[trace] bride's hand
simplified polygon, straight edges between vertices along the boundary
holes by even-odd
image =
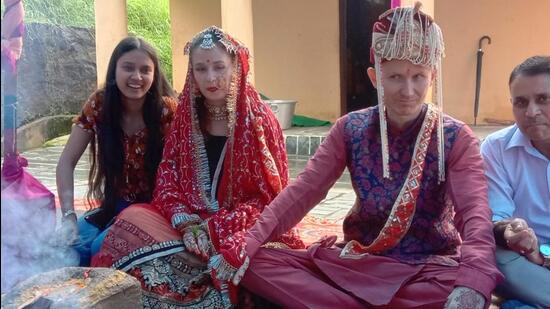
[[[205,260],[209,258],[210,248],[210,244],[208,234],[198,225],[191,225],[193,226],[186,227],[183,234],[183,241],[186,248],[191,252]]]

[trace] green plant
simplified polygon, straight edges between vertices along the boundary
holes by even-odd
[[[152,44],[157,50],[162,67],[168,79],[172,82],[172,61],[171,38],[170,24],[169,5],[169,0],[127,0],[128,28],[129,33],[140,36]]]
[[[73,27],[94,28],[95,24],[94,9],[94,0],[50,0],[46,1],[42,0],[24,0],[23,3],[25,10],[25,23],[41,23]]]
[[[127,0],[128,33],[140,36],[153,45],[157,49],[162,67],[168,79],[172,82],[172,62],[169,5],[169,0]],[[95,9],[93,0],[23,0],[25,11],[24,23],[42,23],[63,26],[89,28],[95,28]],[[2,3],[2,13],[4,8]]]

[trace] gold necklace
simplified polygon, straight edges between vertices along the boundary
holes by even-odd
[[[227,120],[228,118],[228,114],[227,107],[226,105],[220,106],[208,104],[209,103],[204,102],[204,104],[207,110],[208,114],[208,118],[212,120]]]

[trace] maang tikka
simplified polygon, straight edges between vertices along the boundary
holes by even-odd
[[[204,36],[202,41],[199,46],[203,49],[211,49],[215,46],[213,38],[211,33],[206,33]]]

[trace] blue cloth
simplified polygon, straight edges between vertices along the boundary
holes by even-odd
[[[91,256],[98,252],[105,237],[109,229],[109,227],[102,231],[94,225],[86,221],[84,216],[78,219],[77,223],[78,227],[79,235],[78,242],[72,247],[80,254],[80,263],[79,265],[83,267],[90,266]]]
[[[529,305],[517,300],[509,300],[505,302],[500,306],[500,309],[535,309],[535,307]]]
[[[106,228],[102,230],[87,221],[84,215],[77,220],[79,235],[77,243],[72,246],[77,251],[80,256],[80,261],[79,266],[84,267],[90,266],[91,258],[94,255],[99,252],[104,239],[109,230],[110,226],[112,222],[108,224]],[[130,202],[119,200],[116,206],[116,215],[129,206]]]
[[[533,147],[529,139],[519,129],[516,124],[489,135],[481,145],[481,152],[484,159],[489,188],[488,194],[490,207],[493,211],[493,222],[513,217],[518,217],[524,219],[536,234],[540,244],[550,243],[550,160]]]
[[[497,294],[516,301],[510,303],[507,308],[519,308],[523,309],[528,308],[528,304],[537,308],[550,308],[550,293],[548,293],[548,287],[550,287],[550,270],[529,261],[523,256],[513,251],[496,246],[496,261],[499,269],[505,276],[506,280],[498,285],[496,289]],[[519,306],[519,301],[523,302],[525,307]],[[512,307],[512,305],[518,305],[517,307]],[[506,308],[502,305],[501,308]]]

